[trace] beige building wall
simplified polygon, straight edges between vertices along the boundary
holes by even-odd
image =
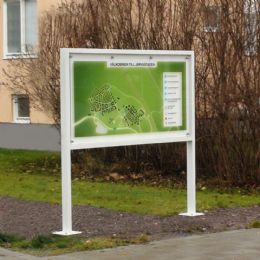
[[[0,87],[0,123],[13,123],[13,110],[12,95],[17,94],[11,92],[5,87],[1,84]],[[4,24],[4,19],[3,10],[4,0],[0,0],[0,83],[5,82],[2,71],[4,67],[5,69],[8,61],[4,59]],[[46,113],[38,111],[31,107],[30,110],[30,119],[31,123],[53,124],[53,123]],[[54,6],[60,1],[56,0],[37,0],[38,20],[39,20],[42,14],[47,10]]]

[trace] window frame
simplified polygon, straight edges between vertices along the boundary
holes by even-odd
[[[25,13],[25,4],[26,0],[19,0],[20,4],[20,18],[21,36],[20,34],[21,40],[21,52],[13,53],[9,53],[8,50],[8,42],[7,13],[7,1],[9,0],[4,0],[3,3],[3,30],[4,34],[3,41],[3,59],[27,58],[35,58],[37,57],[35,53],[33,52],[28,52],[26,49],[25,34],[26,36],[25,25],[25,18],[26,20]],[[37,29],[37,43],[38,41],[38,26],[36,23]],[[35,1],[37,5],[37,0],[35,0]],[[37,7],[36,10],[37,12]]]
[[[220,31],[221,23],[221,7],[217,5],[207,5],[209,6],[205,6],[203,12],[204,12],[203,17],[203,28],[204,32],[209,33],[215,33]],[[206,23],[206,15],[207,9],[211,9],[216,10],[217,21],[216,22],[217,25],[215,27],[211,26],[207,26]]]
[[[28,95],[24,95],[14,94],[16,95],[12,95],[12,103],[13,119],[13,123],[28,124],[32,123],[31,122],[30,115],[30,100]],[[18,103],[19,97],[27,97],[28,99],[29,112],[29,116],[27,117],[19,117],[19,101]]]
[[[255,56],[257,53],[257,37],[256,33],[258,29],[258,26],[260,26],[257,22],[258,5],[260,4],[260,0],[247,0],[245,3],[244,9],[245,21],[245,36],[246,38],[244,44],[244,52],[246,56]],[[250,36],[251,37],[252,37],[251,33],[253,33],[254,39],[253,41],[248,40]],[[251,24],[252,20],[253,18],[253,24],[252,22]]]

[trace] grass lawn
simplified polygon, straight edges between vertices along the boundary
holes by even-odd
[[[151,214],[164,216],[174,214],[185,211],[186,207],[186,191],[182,189],[174,189],[150,187],[139,185],[132,186],[128,184],[96,182],[73,180],[73,203],[79,205],[90,205],[112,209],[118,211],[122,211],[143,214]],[[26,200],[39,201],[54,203],[60,203],[61,199],[61,189],[59,163],[59,153],[27,151],[22,151],[6,150],[0,149],[0,196],[8,196]],[[225,191],[209,190],[197,191],[197,206],[199,211],[207,210],[219,207],[241,207],[255,205],[260,205],[260,193],[241,194],[239,190]]]
[[[5,248],[30,254],[39,256],[43,256],[56,255],[78,251],[91,250],[95,250],[107,248],[111,248],[121,246],[125,246],[131,244],[142,244],[148,242],[149,238],[145,235],[141,235],[133,239],[124,239],[113,237],[108,238],[102,237],[89,239],[76,236],[66,236],[68,237],[54,235],[46,236],[41,235],[33,238],[34,239],[26,239],[14,235],[0,234],[0,246]]]

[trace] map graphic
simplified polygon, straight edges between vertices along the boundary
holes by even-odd
[[[144,116],[144,112],[141,108],[139,111],[132,105],[128,105],[123,108],[125,108],[124,115],[124,119],[128,126],[139,125],[140,125],[140,119]]]
[[[131,134],[186,130],[186,67],[184,62],[158,62],[156,67],[108,67],[107,62],[75,61],[73,65],[74,81],[73,87],[74,111],[73,117],[74,137],[78,138],[85,137],[110,135]]]
[[[102,115],[104,115],[104,113],[108,113],[113,111],[117,109],[116,104],[116,100],[113,95],[111,91],[111,87],[108,85],[106,85],[102,87],[94,90],[94,92],[90,98],[89,99],[91,112],[101,112]]]

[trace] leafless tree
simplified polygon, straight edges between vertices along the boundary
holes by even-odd
[[[259,161],[260,119],[259,101],[260,93],[260,50],[259,1],[230,0],[146,0],[87,0],[77,1],[62,1],[57,9],[46,12],[40,22],[40,38],[37,53],[37,58],[17,59],[10,61],[9,68],[5,71],[10,87],[14,92],[29,93],[32,102],[37,108],[49,113],[55,123],[59,125],[59,49],[65,47],[80,48],[169,49],[169,50],[194,49],[197,57],[196,72],[197,82],[196,86],[197,114],[197,137],[198,149],[197,156],[199,176],[214,177],[219,181],[234,185],[259,185],[260,179]],[[175,169],[179,172],[185,168],[185,160],[184,147],[180,145],[155,145],[113,149],[113,153],[103,150],[103,156],[106,161],[111,157],[125,158],[126,162],[132,166],[131,170],[144,169],[147,164],[163,172],[168,173]]]

